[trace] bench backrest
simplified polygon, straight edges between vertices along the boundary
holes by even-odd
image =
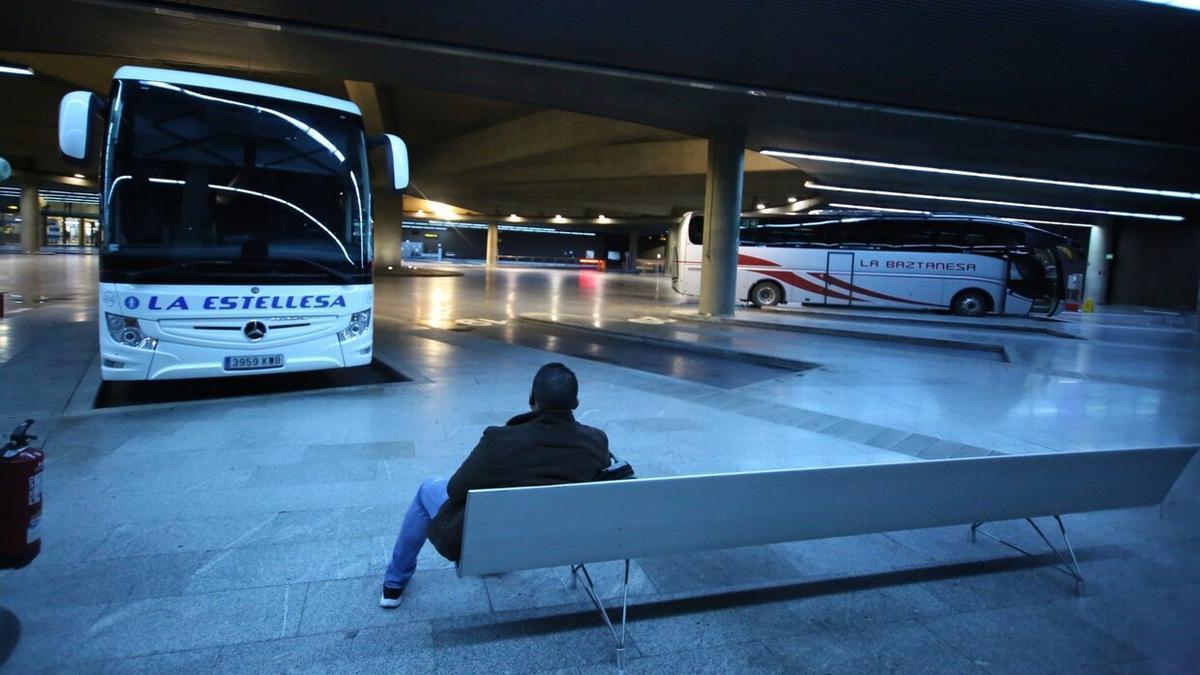
[[[645,479],[597,483],[471,491],[468,495],[459,575],[471,575],[793,541],[1160,504],[1197,450],[1193,447],[1168,448],[1019,455]]]

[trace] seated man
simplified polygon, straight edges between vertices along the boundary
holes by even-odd
[[[386,573],[380,605],[385,608],[394,608],[400,605],[402,592],[416,569],[417,556],[427,537],[444,558],[457,562],[461,551],[465,506],[468,491],[474,489],[532,486],[592,481],[610,464],[607,436],[603,431],[576,422],[572,412],[578,405],[578,384],[575,374],[562,363],[550,363],[539,369],[534,378],[529,399],[530,412],[512,418],[502,427],[487,427],[474,449],[450,479],[427,479],[422,483],[406,514]]]

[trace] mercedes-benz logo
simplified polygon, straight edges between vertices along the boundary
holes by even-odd
[[[250,321],[243,327],[243,332],[249,341],[256,342],[264,338],[267,332],[267,327],[262,321]]]

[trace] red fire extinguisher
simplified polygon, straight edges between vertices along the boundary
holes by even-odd
[[[26,419],[12,434],[0,454],[0,569],[12,568],[16,569],[28,565],[39,554],[41,546],[40,524],[42,509],[42,478],[44,456],[41,450],[30,445],[37,437],[27,433],[34,420]]]

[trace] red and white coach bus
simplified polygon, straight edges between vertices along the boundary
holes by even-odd
[[[745,214],[741,218],[736,296],[759,307],[783,303],[944,310],[968,317],[990,314],[1054,316],[1063,306],[1067,287],[1078,288],[1082,277],[1083,253],[1071,239],[1017,221],[950,214],[893,214],[873,212],[828,212],[821,214]],[[668,239],[668,267],[677,293],[699,295],[703,215],[692,212],[685,214]]]

